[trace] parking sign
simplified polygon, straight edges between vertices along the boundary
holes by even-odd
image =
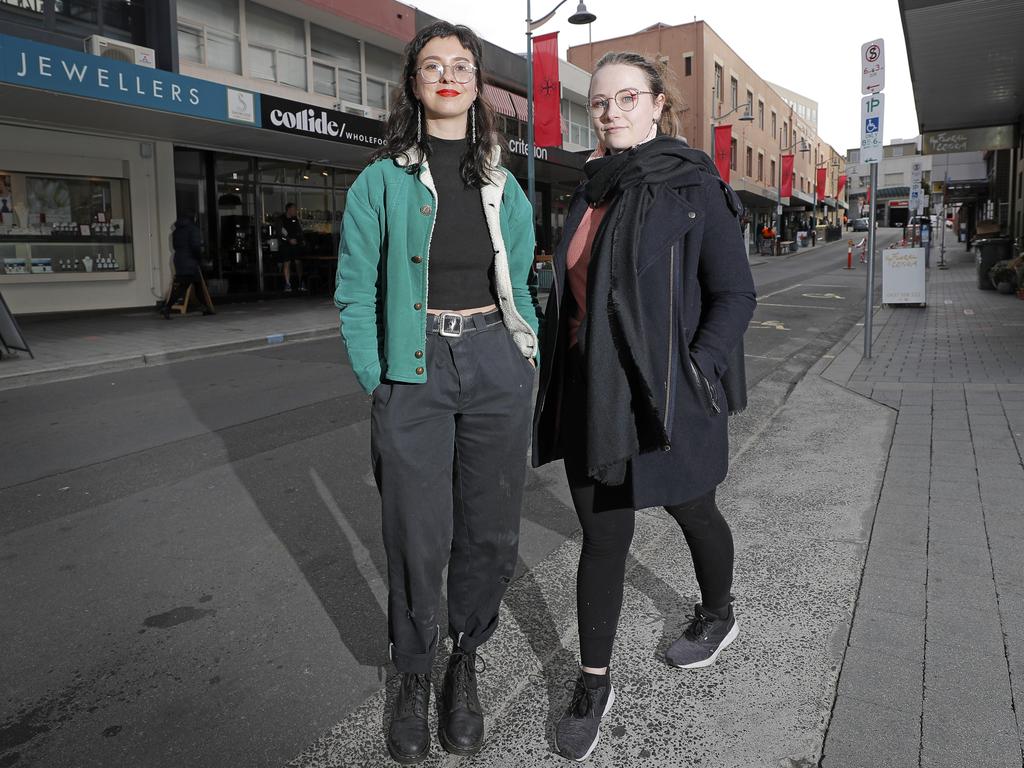
[[[861,142],[860,163],[876,163],[881,161],[883,156],[883,129],[884,107],[884,94],[878,93],[862,97],[861,120]]]
[[[877,93],[884,89],[884,42],[881,38],[862,45],[861,56],[862,82],[862,94]]]

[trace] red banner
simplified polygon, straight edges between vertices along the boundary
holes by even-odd
[[[826,188],[827,169],[825,166],[817,169],[816,185],[817,201],[820,202],[824,200]]]
[[[794,155],[782,155],[781,162],[780,197],[790,197],[792,194],[792,181],[794,162]]]
[[[535,145],[541,147],[560,146],[562,141],[561,131],[560,90],[558,58],[557,31],[533,38],[534,137]]]
[[[713,126],[715,147],[714,154],[714,161],[722,179],[728,184],[730,181],[730,176],[732,144],[732,125]]]
[[[848,178],[846,174],[839,175],[838,183],[837,198],[841,197],[844,188],[846,184]]]

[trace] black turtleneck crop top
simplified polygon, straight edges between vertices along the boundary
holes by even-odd
[[[486,306],[497,303],[493,277],[494,252],[484,214],[480,190],[466,185],[461,178],[459,166],[467,145],[466,139],[448,140],[430,136],[431,154],[427,164],[437,193],[436,214],[430,245],[428,265],[428,308],[443,310],[459,310]]]

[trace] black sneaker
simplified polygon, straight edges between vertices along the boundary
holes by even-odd
[[[722,650],[732,643],[738,635],[738,625],[730,604],[727,619],[722,619],[710,612],[705,610],[701,604],[696,604],[688,625],[681,636],[666,650],[666,659],[672,666],[689,669],[706,667],[714,664]]]
[[[387,747],[393,759],[402,764],[418,763],[428,756],[430,745],[428,715],[430,691],[430,681],[427,675],[404,673],[401,676],[400,688],[391,713],[391,720],[387,738]]]
[[[476,652],[466,652],[457,647],[452,652],[445,675],[443,689],[443,707],[439,713],[439,737],[443,747],[449,753],[462,756],[474,755],[482,746],[484,731],[484,720],[477,690]]]
[[[596,688],[587,688],[582,671],[575,682],[572,698],[568,708],[556,724],[555,733],[555,748],[564,757],[577,761],[585,761],[597,744],[600,733],[599,727],[602,717],[611,709],[615,696],[609,673],[606,677],[606,684]]]

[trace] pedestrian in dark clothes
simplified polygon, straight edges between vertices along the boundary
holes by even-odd
[[[388,569],[388,622],[391,656],[401,680],[390,714],[386,745],[398,763],[417,763],[429,755],[430,670],[442,636],[439,621],[442,572],[447,564],[447,631],[452,647],[438,704],[439,738],[445,750],[455,755],[474,755],[483,745],[484,719],[477,688],[477,650],[497,628],[500,602],[515,571],[537,346],[538,307],[528,283],[534,256],[533,211],[513,174],[500,166],[501,147],[483,91],[481,43],[470,29],[439,21],[421,29],[406,49],[402,84],[386,128],[386,143],[348,190],[342,228],[335,301],[340,310],[341,330],[355,377],[371,397],[371,456],[382,503],[382,531]]]
[[[609,669],[622,599],[625,564],[633,534],[635,509],[663,505],[681,528],[691,552],[701,596],[684,631],[665,653],[669,665],[691,669],[710,665],[738,633],[732,602],[733,543],[729,527],[716,505],[715,490],[728,471],[727,407],[720,381],[729,356],[742,337],[755,307],[755,292],[738,221],[739,201],[706,155],[677,138],[676,112],[682,104],[666,81],[666,67],[636,53],[607,53],[598,63],[590,85],[589,110],[600,143],[585,168],[587,178],[570,203],[564,236],[554,255],[554,285],[544,317],[540,383],[534,419],[533,457],[535,467],[563,457],[569,487],[584,533],[577,575],[577,600],[581,665],[569,706],[556,725],[555,746],[564,757],[583,761],[597,744],[600,721],[615,699]]]
[[[172,306],[179,300],[183,300],[190,286],[193,287],[193,295],[204,304],[203,315],[214,315],[214,309],[206,300],[207,292],[203,289],[201,269],[202,240],[200,231],[191,213],[182,212],[175,223],[172,238],[174,275],[172,279],[172,286],[161,313],[165,319],[169,319]]]
[[[290,292],[294,289],[291,280],[291,269],[294,264],[300,291],[305,291],[306,287],[303,278],[303,268],[301,259],[304,254],[304,234],[298,215],[296,203],[288,202],[281,223],[281,243],[278,253],[278,261],[281,265],[284,279],[284,292]]]

